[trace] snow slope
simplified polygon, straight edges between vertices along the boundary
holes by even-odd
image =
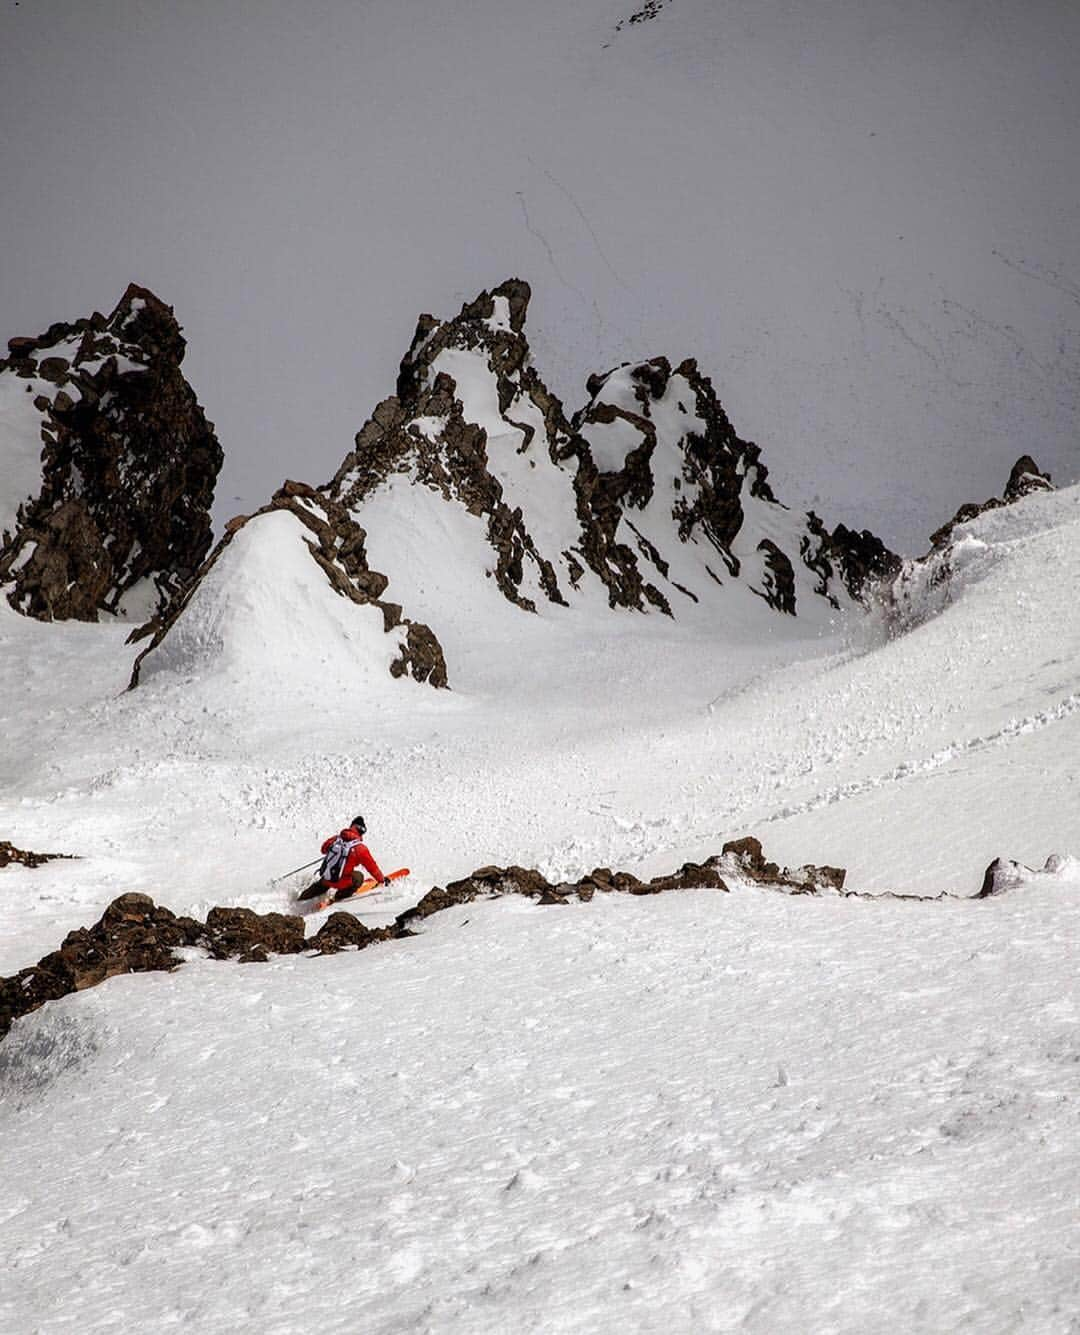
[[[127,889],[200,916],[216,902],[284,910],[291,885],[268,881],[313,856],[322,837],[360,810],[381,864],[412,866],[411,883],[356,910],[372,925],[387,921],[425,890],[489,862],[532,864],[554,879],[605,865],[651,875],[753,833],[777,861],[843,864],[854,890],[974,894],[991,857],[1065,861],[991,901],[804,898],[748,887],[546,909],[522,901],[475,905],[428,921],[419,937],[325,960],[291,959],[253,967],[192,962],[173,975],[116,979],[20,1019],[0,1050],[0,1242],[10,1260],[0,1320],[10,1330],[125,1329],[683,1331],[1071,1331],[1080,1312],[1072,1218],[1078,1185],[1076,928],[1080,727],[1080,488],[1035,494],[965,525],[942,609],[894,639],[872,619],[816,624],[778,615],[743,588],[719,626],[577,606],[525,614],[475,578],[466,516],[417,488],[414,532],[365,516],[374,568],[397,543],[411,611],[450,610],[452,691],[393,681],[352,646],[286,516],[265,516],[232,543],[237,566],[187,655],[125,692],[133,654],[121,625],[37,624],[0,605],[0,828],[22,848],[79,854],[79,861],[0,870],[0,973],[31,963]],[[434,523],[448,523],[440,561],[420,566],[409,553],[437,546]]]
[[[255,967],[193,963],[176,975],[130,977],[35,1012],[0,1049],[0,1125],[8,1168],[0,1185],[0,1237],[8,1267],[0,1320],[7,1331],[138,1330],[499,1333],[755,1331],[887,1335],[897,1331],[1069,1332],[1080,1309],[1076,1243],[1078,1009],[1064,942],[1080,926],[1080,879],[977,904],[821,901],[750,890],[607,899],[563,910],[513,901],[453,911],[416,939],[323,960],[290,959]]]
[[[367,698],[376,698],[392,685],[388,668],[400,647],[401,631],[384,635],[382,613],[374,606],[359,606],[336,593],[312,558],[306,542],[307,531],[297,516],[279,510],[242,527],[208,572],[197,595],[171,632],[145,660],[140,674],[143,681],[163,672],[185,680],[209,679],[209,688],[243,699],[250,705],[271,707],[281,695],[316,689],[361,690]],[[219,688],[214,684],[219,676],[226,680]]]

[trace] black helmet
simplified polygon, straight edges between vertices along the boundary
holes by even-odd
[[[355,828],[359,835],[362,836],[366,833],[366,824],[362,816],[355,816],[350,823],[352,828]]]

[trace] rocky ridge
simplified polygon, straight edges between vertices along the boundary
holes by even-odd
[[[0,361],[0,382],[6,394],[32,402],[34,414],[16,405],[41,436],[40,492],[21,497],[13,524],[0,535],[0,586],[8,586],[7,599],[16,610],[39,619],[95,620],[99,614],[123,611],[125,595],[145,580],[153,587],[152,607],[161,609],[188,585],[211,544],[210,506],[224,454],[181,369],[186,344],[172,310],[146,289],[132,283],[109,317],[96,313],[73,324],[55,324],[39,337],[10,339],[7,358]]]
[[[793,895],[833,895],[871,900],[898,899],[924,904],[950,898],[987,899],[1038,879],[1076,874],[1073,860],[1052,854],[1041,873],[1000,857],[989,865],[979,893],[963,897],[944,892],[932,897],[903,894],[871,894],[845,889],[846,872],[840,867],[806,865],[789,869],[767,859],[757,838],[747,837],[725,843],[720,854],[646,881],[628,872],[599,867],[573,882],[552,883],[538,871],[517,866],[484,866],[445,887],[435,886],[386,928],[369,928],[350,912],[336,911],[308,938],[302,916],[276,913],[260,914],[245,908],[213,907],[204,922],[174,913],[140,892],[124,894],[112,902],[95,925],[70,932],[58,949],[12,977],[0,978],[0,1040],[16,1020],[50,1001],[127,973],[173,970],[194,956],[247,963],[265,962],[273,955],[326,955],[413,935],[412,926],[453,906],[510,895],[521,895],[541,905],[561,906],[592,900],[596,894],[619,893],[642,896],[687,889],[731,890],[728,881]]]
[[[961,506],[953,517],[932,534],[930,550],[920,558],[900,562],[892,578],[881,582],[876,588],[888,623],[894,633],[905,632],[940,611],[949,603],[955,581],[970,561],[978,559],[982,544],[976,540],[970,543],[964,527],[982,514],[1013,504],[1029,495],[1054,489],[1049,473],[1041,473],[1031,456],[1023,455],[1014,464],[1002,496]]]
[[[378,609],[400,648],[387,657],[388,672],[444,687],[449,671],[434,627],[406,616],[388,574],[371,569],[366,553],[367,509],[374,496],[420,486],[478,521],[490,559],[486,571],[506,601],[527,612],[598,595],[612,609],[714,617],[748,592],[782,615],[838,609],[882,597],[900,625],[918,590],[949,587],[953,532],[979,513],[1051,485],[1028,455],[1017,461],[1003,498],[965,507],[933,536],[933,549],[922,562],[903,562],[869,532],[827,527],[815,513],[794,513],[775,497],[759,446],[738,436],[696,361],[655,358],[588,377],[586,404],[570,417],[534,367],[525,329],[531,290],[521,279],[509,279],[446,320],[423,314],[399,369],[395,394],[379,403],[332,480],[319,488],[288,481],[259,512],[233,520],[210,558],[209,508],[222,450],[179,369],[185,345],[171,309],[134,284],[111,315],[53,327],[37,339],[12,339],[0,374],[32,396],[44,446],[40,495],[26,497],[0,544],[0,580],[17,610],[46,619],[124,611],[124,597],[140,582],[153,584],[150,619],[132,638],[150,640],[132,669],[134,686],[146,656],[161,644],[200,595],[201,582],[240,531],[269,514],[289,511],[298,521],[308,550],[337,595]]]
[[[447,687],[447,670],[442,648],[429,626],[406,618],[400,605],[382,598],[389,583],[387,576],[369,567],[365,544],[367,535],[342,505],[305,484],[289,481],[255,514],[231,519],[224,535],[191,584],[161,614],[131,634],[130,642],[150,638],[134,662],[130,685],[137,686],[144,658],[160,645],[198,591],[201,581],[232,543],[238,533],[264,515],[286,512],[298,519],[303,542],[334,592],[360,606],[371,605],[382,613],[384,633],[398,632],[398,652],[388,665],[392,677],[406,675],[435,687]]]
[[[513,451],[524,472],[535,468],[543,453],[549,466],[557,466],[569,436],[559,401],[547,391],[532,367],[523,328],[530,292],[526,283],[513,279],[465,305],[457,318],[444,323],[427,314],[420,317],[410,348],[400,363],[396,394],[382,401],[356,436],[354,447],[324,491],[356,514],[373,491],[397,475],[461,504],[467,513],[482,521],[494,558],[493,574],[499,589],[509,601],[531,612],[539,599],[566,605],[565,595],[551,558],[542,553],[528,530],[521,505],[508,500],[506,481],[495,476],[488,446],[492,435],[508,433],[515,438]]]
[[[697,609],[712,616],[718,598],[751,593],[782,615],[817,606],[825,614],[861,599],[872,581],[892,572],[900,562],[870,534],[827,529],[815,514],[797,515],[776,501],[757,445],[738,438],[712,387],[691,359],[674,366],[663,357],[589,377],[587,404],[570,419],[533,364],[524,328],[531,292],[523,280],[511,279],[467,304],[451,321],[423,315],[399,368],[395,394],[379,403],[332,480],[316,489],[291,481],[257,514],[233,521],[212,557],[144,632],[152,638],[132,673],[136,684],[144,658],[164,643],[201,595],[201,582],[239,532],[275,511],[290,510],[308,530],[307,545],[336,593],[384,609],[384,631],[405,627],[405,648],[389,665],[390,672],[445,686],[448,674],[432,611],[413,621],[394,597],[395,570],[371,571],[364,546],[368,529],[414,514],[417,486],[433,494],[473,522],[490,559],[475,573],[479,582],[487,574],[508,603],[527,612],[588,597],[614,608],[684,616]],[[420,560],[439,568],[438,539],[424,530]],[[374,511],[387,496],[397,509]]]
[[[95,925],[69,933],[58,950],[11,977],[0,979],[0,1039],[16,1020],[48,1001],[98,984],[120,974],[174,970],[191,950],[211,959],[264,963],[271,955],[328,954],[412,935],[409,925],[452,906],[507,895],[521,895],[545,904],[567,904],[572,896],[586,903],[597,893],[657,894],[669,890],[692,888],[728,889],[721,871],[803,894],[841,888],[845,874],[839,869],[805,867],[792,872],[765,861],[756,839],[726,844],[722,853],[700,864],[686,863],[676,873],[643,881],[629,873],[599,867],[577,881],[553,884],[537,871],[516,867],[484,867],[444,888],[436,886],[386,928],[371,930],[350,913],[337,911],[310,937],[306,937],[304,917],[280,913],[258,914],[249,909],[214,907],[204,922],[174,914],[142,893],[126,893],[112,902]]]
[[[410,349],[401,362],[396,394],[380,403],[325,491],[356,514],[374,491],[400,477],[438,492],[484,522],[497,585],[508,600],[529,611],[543,600],[565,605],[586,579],[599,579],[610,606],[674,614],[715,597],[716,589],[739,581],[779,612],[795,614],[801,599],[823,599],[834,608],[861,597],[869,580],[892,574],[900,561],[870,534],[827,529],[815,515],[797,516],[776,501],[757,445],[737,437],[709,381],[690,358],[674,366],[662,357],[589,377],[587,404],[570,418],[535,369],[524,329],[531,289],[521,279],[511,279],[467,304],[451,321],[421,315]]]
[[[1025,454],[1020,457],[1013,466],[1006,486],[1001,497],[992,497],[981,503],[966,503],[959,508],[953,518],[931,535],[931,554],[947,547],[956,528],[986,512],[1011,504],[1033,492],[1054,490],[1050,473],[1042,473],[1032,457]]]
[[[12,864],[18,864],[33,869],[53,860],[69,858],[73,855],[63,854],[46,854],[20,849],[10,842],[5,840],[0,840],[0,868]]]

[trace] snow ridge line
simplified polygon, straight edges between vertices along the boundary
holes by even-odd
[[[1042,730],[1080,711],[1080,693],[1073,692],[1049,709],[1017,719],[1012,719],[1002,728],[988,735],[954,743],[920,760],[904,761],[882,775],[833,787],[803,802],[788,805],[760,819],[763,825],[809,813],[884,786],[938,770],[958,758],[1009,744],[1019,738]]]

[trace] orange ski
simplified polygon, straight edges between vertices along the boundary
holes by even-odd
[[[381,887],[383,883],[372,878],[368,878],[349,894],[336,899],[333,895],[322,899],[315,904],[314,911],[320,911],[334,904],[344,903],[371,893]],[[393,881],[406,877],[411,873],[409,868],[400,868],[388,874],[386,879]]]

